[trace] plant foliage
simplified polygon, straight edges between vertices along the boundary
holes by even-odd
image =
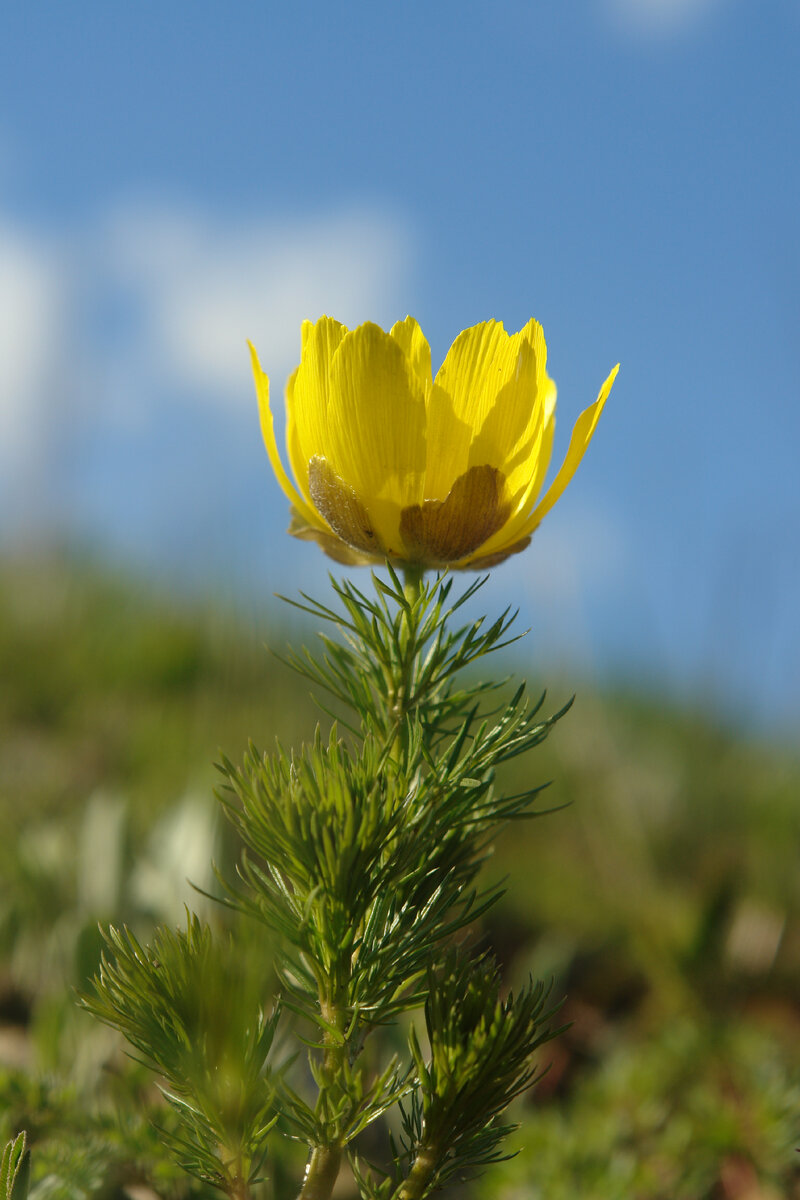
[[[0,1158],[0,1200],[27,1200],[30,1174],[30,1153],[26,1147],[26,1134],[23,1132],[7,1143]]]
[[[509,796],[496,789],[496,767],[540,744],[563,711],[544,719],[521,685],[503,700],[497,683],[475,679],[466,668],[511,642],[512,614],[458,623],[457,614],[482,586],[480,579],[452,600],[450,578],[403,580],[388,566],[388,580],[375,575],[372,597],[348,582],[332,581],[340,612],[304,596],[300,606],[334,632],[321,633],[321,651],[288,652],[287,660],[339,709],[329,732],[290,752],[278,744],[270,754],[251,746],[241,767],[223,758],[221,801],[244,846],[237,884],[226,884],[226,907],[261,924],[268,970],[253,970],[230,935],[222,940],[190,913],[185,931],[160,930],[147,948],[128,930],[109,929],[107,950],[86,1007],[125,1035],[141,1059],[159,1073],[181,1129],[165,1140],[184,1168],[232,1196],[245,1197],[264,1168],[270,1138],[288,1136],[309,1147],[301,1200],[327,1200],[346,1153],[363,1196],[413,1200],[428,1195],[453,1175],[472,1171],[503,1158],[507,1106],[537,1078],[531,1055],[556,1032],[541,983],[504,998],[497,969],[486,953],[471,947],[467,929],[500,895],[477,879],[493,839],[507,822],[538,815],[539,785]],[[356,1138],[397,1105],[403,1131],[391,1165],[372,1170],[359,1159]],[[376,1058],[373,1035],[424,1007],[429,1051],[423,1051],[412,1022],[407,1050]],[[306,1071],[296,1054],[305,1046]]]

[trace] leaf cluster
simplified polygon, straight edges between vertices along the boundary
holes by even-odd
[[[386,741],[401,731],[408,717],[414,716],[423,729],[426,744],[431,751],[469,701],[499,686],[495,681],[455,687],[456,676],[483,656],[513,644],[521,635],[507,636],[517,614],[508,608],[489,627],[484,616],[452,629],[454,617],[486,583],[486,577],[477,579],[451,601],[453,577],[439,576],[431,582],[418,581],[405,585],[387,562],[388,581],[373,573],[374,599],[348,581],[331,578],[331,586],[345,611],[339,613],[302,592],[303,603],[282,597],[288,603],[336,630],[337,638],[321,631],[322,654],[315,654],[305,647],[299,653],[289,648],[283,660],[355,715],[359,724],[352,731],[361,732],[368,726]]]
[[[266,1064],[278,1021],[278,1007],[265,1011],[263,998],[267,972],[238,953],[230,938],[218,938],[195,916],[189,913],[185,932],[159,928],[150,946],[143,947],[130,930],[110,928],[93,991],[80,999],[84,1007],[105,1023],[121,1031],[146,1063],[164,1079],[163,1095],[182,1120],[177,1129],[162,1129],[162,1136],[187,1172],[234,1195],[258,1177],[266,1150],[266,1135],[276,1122],[275,1081]]]
[[[427,1063],[412,1025],[411,1045],[419,1083],[403,1113],[404,1149],[411,1162],[411,1177],[418,1163],[424,1163],[426,1194],[453,1176],[503,1159],[499,1143],[516,1127],[500,1119],[511,1101],[535,1082],[538,1075],[529,1058],[537,1048],[563,1031],[549,1024],[556,1009],[546,1007],[547,989],[539,982],[501,999],[501,983],[496,966],[488,954],[474,962],[453,951],[442,968],[430,972],[425,1017],[430,1053]]]

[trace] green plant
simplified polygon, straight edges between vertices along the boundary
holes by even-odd
[[[27,1200],[30,1175],[30,1153],[26,1147],[26,1134],[23,1132],[7,1143],[0,1159],[0,1200]]]
[[[240,953],[233,936],[219,937],[190,913],[185,932],[160,930],[146,948],[127,930],[110,929],[99,975],[83,1002],[97,1017],[122,1031],[143,1061],[159,1073],[178,1124],[166,1143],[187,1171],[241,1200],[270,1169],[270,1148],[286,1137],[307,1146],[306,1174],[295,1190],[302,1200],[327,1200],[345,1159],[349,1160],[361,1196],[378,1200],[418,1200],[447,1180],[502,1158],[507,1104],[536,1078],[530,1055],[557,1032],[545,986],[535,983],[504,997],[496,966],[468,929],[498,899],[499,889],[480,884],[479,871],[501,826],[536,814],[541,786],[507,796],[494,785],[497,767],[539,745],[565,710],[545,719],[521,686],[503,699],[496,683],[477,682],[465,668],[513,641],[509,611],[488,626],[483,617],[458,624],[455,616],[482,586],[479,580],[453,600],[451,577],[426,582],[409,570],[404,583],[389,565],[387,579],[373,574],[374,595],[334,580],[338,611],[304,596],[299,606],[339,634],[322,634],[322,653],[289,653],[289,663],[327,694],[337,713],[330,731],[295,752],[250,749],[241,767],[223,759],[221,801],[244,844],[238,885],[227,885],[227,908],[256,920],[263,930],[262,954]],[[361,1145],[380,1146],[371,1135],[389,1115],[380,1165],[368,1165]],[[409,1029],[405,1052],[396,1040],[400,1027]],[[415,1015],[424,1007],[425,1030],[416,1031]]]

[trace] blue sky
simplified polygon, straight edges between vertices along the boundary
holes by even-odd
[[[314,548],[285,538],[286,508],[261,448],[243,339],[253,337],[277,395],[298,354],[300,320],[326,311],[349,323],[417,316],[439,361],[461,328],[491,316],[516,330],[533,314],[544,326],[559,397],[558,459],[574,420],[618,359],[623,368],[580,474],[525,553],[496,571],[489,603],[516,601],[533,629],[531,656],[571,660],[581,672],[643,673],[699,700],[711,694],[741,719],[792,721],[800,712],[799,408],[800,5],[794,0],[564,0],[560,3],[247,4],[189,3],[114,5],[83,2],[16,5],[4,15],[0,62],[0,536],[8,544],[58,537],[188,580],[251,596],[322,585],[328,564]]]

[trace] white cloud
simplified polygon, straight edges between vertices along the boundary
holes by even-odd
[[[45,241],[0,220],[0,498],[5,508],[34,502],[40,492],[47,459],[56,438],[51,420],[57,362],[63,343],[64,310],[61,268],[57,254]],[[16,513],[17,523],[28,514]]]
[[[0,532],[6,535],[50,528],[63,517],[68,525],[68,481],[83,478],[85,465],[101,469],[106,487],[113,488],[104,447],[113,432],[118,453],[138,454],[168,421],[172,397],[185,408],[197,399],[235,407],[252,418],[253,396],[245,338],[253,339],[280,395],[284,379],[299,356],[300,319],[330,311],[347,322],[395,319],[400,286],[409,260],[410,238],[397,219],[367,208],[301,219],[235,221],[209,218],[176,205],[159,208],[121,208],[98,219],[86,233],[47,234],[0,217]],[[91,501],[100,508],[114,510],[111,492]]]
[[[409,237],[396,221],[369,210],[346,212],[335,216],[289,221],[220,222],[180,211],[139,209],[118,213],[109,226],[106,261],[116,284],[132,291],[144,313],[145,352],[156,356],[158,371],[178,386],[202,398],[239,402],[250,409],[252,399],[245,339],[251,338],[278,389],[298,359],[301,320],[329,312],[349,324],[369,319],[395,319],[394,300],[409,257]]]
[[[602,0],[607,16],[618,29],[628,33],[657,37],[671,35],[695,26],[716,9],[721,7],[723,0]]]

